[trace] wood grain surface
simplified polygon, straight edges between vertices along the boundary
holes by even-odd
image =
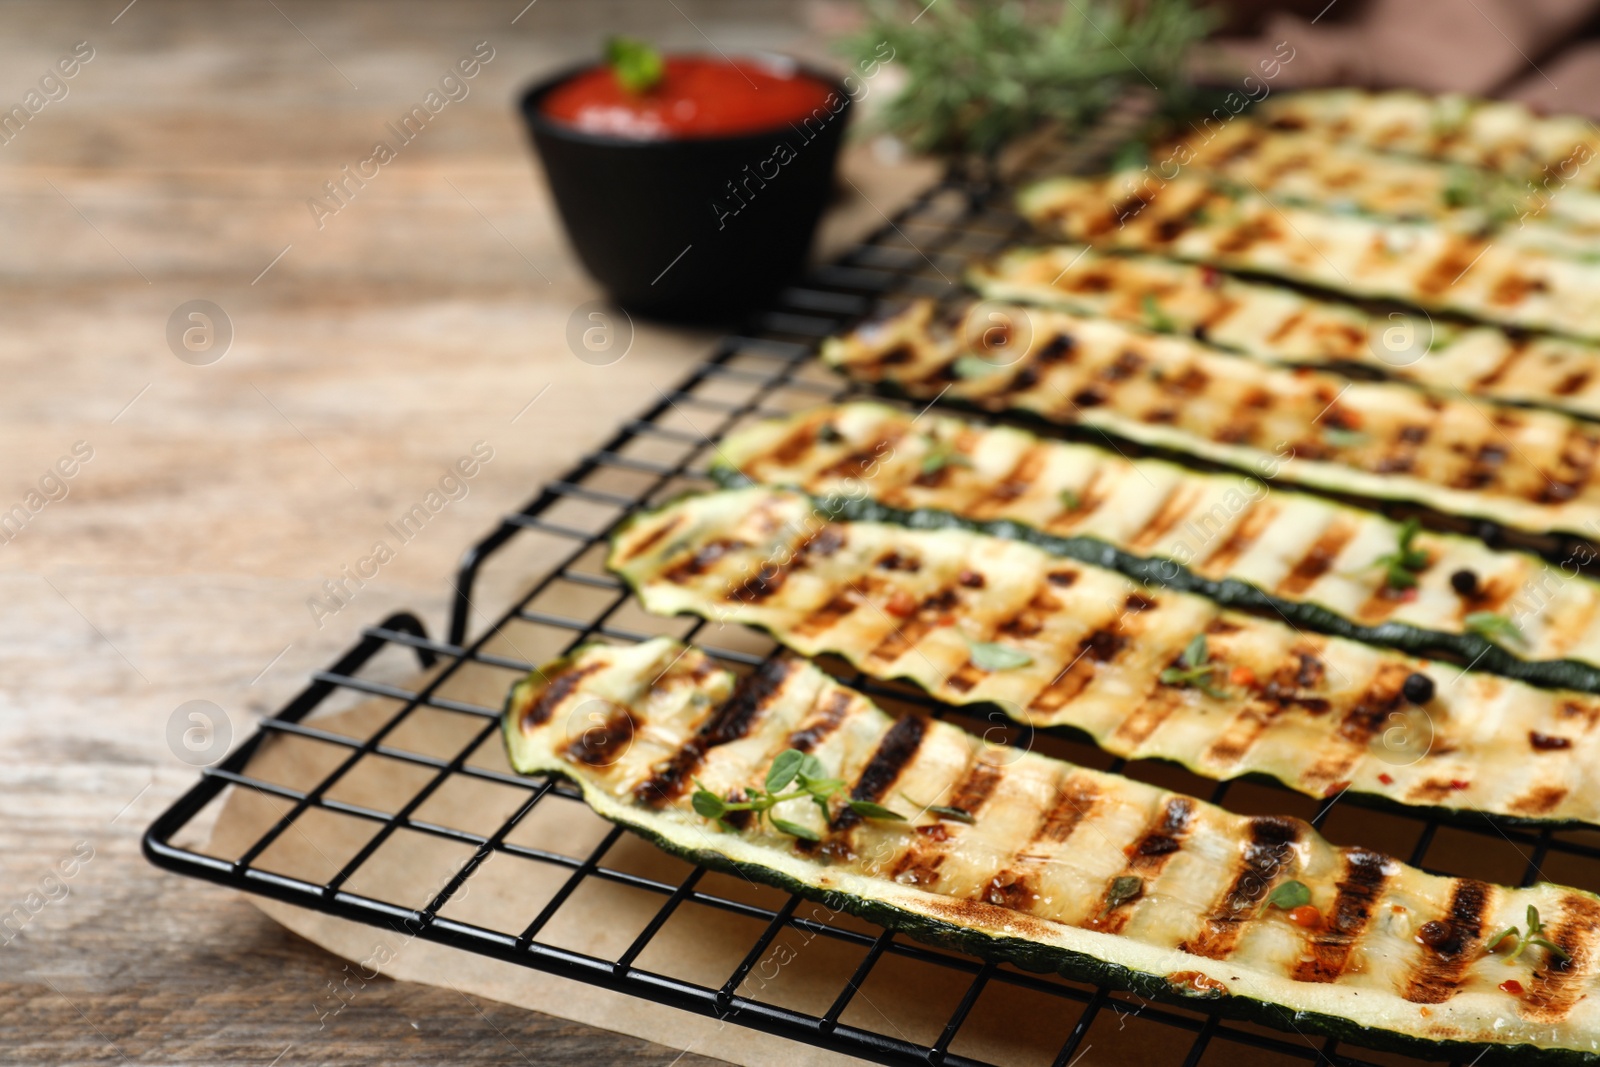
[[[575,359],[564,338],[573,309],[599,295],[567,250],[510,102],[530,78],[592,52],[601,34],[625,29],[683,49],[770,47],[825,58],[800,4],[758,2],[318,3],[272,0],[212,4],[101,0],[0,5],[0,111],[43,99],[26,124],[0,141],[0,514],[23,515],[0,539],[0,738],[8,757],[0,767],[0,1063],[710,1063],[669,1049],[429,987],[378,981],[324,1027],[316,1008],[343,963],[282,930],[235,893],[158,872],[137,851],[143,826],[193,780],[179,706],[200,699],[221,707],[234,744],[369,624],[395,608],[415,609],[437,633],[446,622],[448,577],[462,549],[680,375],[714,335],[641,323],[625,360],[602,368]],[[335,214],[317,219],[306,204],[483,41],[494,51],[463,99],[451,103]],[[336,614],[318,616],[307,604],[480,441],[494,459]],[[835,250],[930,178],[930,166],[884,164],[864,141],[851,149],[822,244]],[[169,318],[189,300],[213,301],[232,324],[226,355],[203,366],[178,359],[167,340]],[[67,80],[51,76],[81,41],[93,55]]]

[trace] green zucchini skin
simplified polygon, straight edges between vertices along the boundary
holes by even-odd
[[[1320,633],[1393,648],[1419,656],[1450,655],[1473,664],[1474,668],[1548,688],[1600,693],[1600,667],[1573,659],[1527,661],[1477,634],[1424,629],[1408,624],[1388,622],[1373,626],[1359,624],[1319,605],[1270,595],[1258,587],[1232,578],[1207,579],[1171,559],[1142,557],[1095,538],[1084,536],[1060,537],[1011,520],[974,520],[942,510],[923,508],[908,511],[860,497],[826,496],[813,498],[820,512],[832,520],[892,523],[920,530],[958,529],[1031,544],[1057,556],[1115,570],[1141,583],[1199,594],[1226,607],[1279,614],[1295,624]],[[736,489],[758,484],[732,468],[717,465],[711,473],[722,488]],[[801,492],[805,486],[781,485]]]
[[[689,811],[685,793],[671,800],[646,802],[639,782],[658,775],[664,767],[683,766],[682,755],[692,736],[701,738],[698,762],[687,765],[711,776],[716,791],[759,784],[770,761],[794,734],[788,732],[800,723],[816,723],[816,710],[843,700],[850,710],[834,719],[834,735],[825,735],[816,751],[832,773],[852,783],[851,795],[870,796],[868,770],[888,747],[890,720],[866,699],[794,659],[782,665],[778,685],[762,688],[761,676],[734,690],[724,683],[720,672],[707,670],[704,654],[663,637],[629,649],[587,645],[515,685],[507,699],[504,730],[512,766],[522,774],[558,775],[575,783],[586,801],[598,813],[670,853],[712,869],[740,875],[820,903],[831,912],[845,912],[926,943],[1039,973],[1056,973],[1073,980],[1127,990],[1149,1000],[1175,1004],[1292,1031],[1337,1037],[1357,1045],[1430,1058],[1459,1057],[1485,1063],[1522,1063],[1571,1067],[1600,1063],[1600,1055],[1561,1045],[1554,1036],[1544,1044],[1461,1039],[1462,1027],[1416,1011],[1416,1002],[1401,999],[1398,988],[1416,988],[1414,964],[1395,959],[1370,941],[1387,917],[1390,902],[1405,902],[1415,916],[1404,921],[1419,923],[1442,906],[1454,909],[1464,882],[1416,871],[1379,856],[1386,877],[1371,912],[1384,915],[1351,932],[1360,951],[1370,954],[1369,966],[1398,970],[1392,986],[1371,989],[1380,1004],[1360,1020],[1322,1011],[1296,1009],[1274,999],[1231,992],[1224,977],[1220,991],[1209,982],[1175,985],[1185,975],[1271,973],[1284,1001],[1295,1002],[1294,990],[1306,980],[1282,972],[1294,961],[1277,948],[1256,948],[1273,942],[1251,941],[1248,929],[1259,923],[1283,923],[1270,910],[1247,906],[1241,929],[1248,931],[1222,956],[1196,956],[1181,947],[1162,957],[1162,972],[1117,962],[1140,957],[1120,951],[1118,944],[1129,938],[1165,952],[1165,944],[1185,945],[1184,933],[1205,916],[1219,915],[1202,902],[1210,891],[1176,863],[1143,875],[1145,891],[1126,907],[1134,916],[1125,924],[1106,929],[1101,920],[1076,922],[1088,935],[1031,937],[1024,933],[1009,933],[1000,908],[984,905],[971,912],[963,902],[985,898],[983,866],[961,869],[919,889],[919,882],[886,877],[890,864],[903,869],[904,858],[926,846],[912,827],[928,816],[926,812],[910,816],[912,823],[857,823],[855,828],[823,828],[824,847],[803,848],[773,831],[715,833]],[[887,783],[880,773],[873,789],[884,802],[890,802],[895,786],[918,780],[926,789],[930,780],[958,781],[957,791],[968,786],[980,768],[999,774],[1002,784],[1013,775],[1040,776],[1042,768],[1060,768],[1037,780],[1057,781],[1059,789],[1082,788],[1086,779],[1110,801],[1112,812],[1131,802],[1152,813],[1156,825],[1176,800],[1207,833],[1195,847],[1215,856],[1217,834],[1232,835],[1240,852],[1230,857],[1225,853],[1206,865],[1220,869],[1214,887],[1227,884],[1226,871],[1244,871],[1244,837],[1253,826],[1266,825],[1289,830],[1307,851],[1297,851],[1288,868],[1269,871],[1269,885],[1292,873],[1311,884],[1314,899],[1327,900],[1345,857],[1365,850],[1334,850],[1305,824],[1289,819],[1235,817],[1206,804],[1108,774],[1083,770],[1030,752],[1008,758],[996,754],[1006,751],[969,737],[959,743],[961,732],[945,724],[927,723],[914,748]],[[638,755],[628,751],[597,767],[590,764],[583,724],[573,728],[570,712],[563,726],[563,712],[574,703],[597,697],[609,708],[624,709],[630,721],[647,726],[649,738],[661,738],[664,747]],[[988,796],[1002,798],[975,804],[972,828],[949,826],[954,834],[978,833],[993,824],[989,839],[1003,867],[1007,856],[1024,855],[1038,844],[1026,845],[1028,831],[1012,831],[1030,824],[1014,808],[1021,798],[1038,798],[1041,808],[1060,801],[1027,790],[1003,792],[1003,784]],[[1136,824],[1101,821],[1106,808],[1092,796],[1074,830],[1058,847],[1058,855],[1071,865],[1083,865],[1099,838],[1107,834],[1139,837]],[[1590,894],[1545,885],[1517,891],[1484,885],[1495,913],[1520,908],[1531,898],[1551,914],[1576,908],[1575,914],[1600,905]],[[609,680],[605,668],[561,693],[542,722],[532,723],[529,710],[543,705],[545,695],[573,674],[581,675],[599,660],[629,661],[617,670],[648,684],[630,691]],[[717,694],[701,719],[683,720],[673,693],[682,683],[714,686]],[[1498,961],[1479,958],[1457,974],[1455,990],[1464,991],[1469,984],[1482,996],[1486,981],[1499,978]],[[754,722],[732,736],[708,735],[706,722],[725,721],[726,710],[740,704],[740,694],[756,693],[754,712],[748,695],[738,715]],[[1020,904],[1019,919],[1042,906],[1045,923],[1062,923],[1059,908],[1082,910],[1070,902],[1054,905],[1045,897],[1042,904]],[[1162,904],[1148,921],[1138,918],[1149,893],[1156,902],[1166,899],[1186,901],[1176,912]],[[1565,1043],[1596,1042],[1574,1022],[1566,1027]],[[944,757],[964,744],[971,753],[965,772]],[[1456,991],[1424,1001],[1436,1005],[1435,1013],[1449,1014]],[[809,694],[795,704],[785,695],[793,686]],[[1520,1010],[1514,997],[1501,991],[1509,1014]],[[1384,1026],[1372,1017],[1374,1009],[1394,1021]],[[1592,967],[1585,961],[1583,983],[1593,983]],[[856,857],[857,850],[872,857],[863,869]],[[1058,930],[1056,926],[1034,927],[1023,921],[1019,929]],[[1212,989],[1204,994],[1186,995],[1182,988]],[[1082,902],[1093,915],[1095,895]],[[1190,887],[1174,896],[1165,887]],[[943,842],[948,835],[941,829],[933,840]],[[1484,968],[1481,978],[1471,978],[1476,968]],[[831,738],[849,733],[841,744]],[[1230,898],[1225,894],[1211,908]],[[861,868],[865,876],[850,877]],[[906,806],[895,796],[892,803]]]
[[[873,678],[910,681],[946,703],[998,708],[1008,717],[1042,730],[1080,734],[1116,756],[1171,761],[1214,781],[1261,775],[1314,798],[1333,794],[1439,813],[1464,824],[1478,820],[1549,827],[1600,825],[1600,812],[1583,768],[1600,720],[1600,700],[1580,693],[1536,690],[1518,682],[1333,637],[1316,637],[1283,622],[1235,614],[1191,593],[1154,591],[1108,568],[1055,558],[1033,544],[945,526],[929,530],[834,518],[802,493],[760,487],[691,497],[632,518],[615,533],[608,565],[653,614],[684,614],[754,626],[802,655],[838,654]],[[1159,673],[1197,632],[1210,633],[1221,679],[1245,671],[1229,692],[1175,696]],[[1425,709],[1426,743],[1413,738],[1396,686],[1417,671],[1438,683]],[[1030,658],[1016,670],[977,665],[968,642],[1003,642]],[[1571,735],[1557,751],[1528,744],[1537,735]],[[955,590],[957,572],[979,579],[969,589]],[[804,547],[814,539],[829,546],[820,558]],[[1132,618],[1117,605],[1139,601]],[[1307,656],[1321,665],[1304,675]]]

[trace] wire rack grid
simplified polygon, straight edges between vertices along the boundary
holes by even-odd
[[[719,346],[675,388],[468,551],[458,572],[448,640],[430,639],[416,616],[400,613],[365,631],[357,643],[162,814],[144,835],[145,855],[169,870],[879,1063],[986,1064],[962,1047],[963,1028],[984,996],[1045,1005],[1057,1035],[1040,1063],[1069,1064],[1136,1016],[1147,1046],[1126,1052],[1158,1063],[1330,1063],[1348,1067],[1417,1062],[1230,1021],[1196,1010],[1143,1003],[1116,992],[1037,975],[913,943],[886,931],[800,912],[801,898],[754,900],[695,867],[674,881],[609,862],[624,834],[613,826],[587,849],[559,849],[518,841],[518,828],[551,808],[583,808],[575,790],[559,782],[526,778],[473,758],[496,741],[500,708],[448,695],[450,677],[469,667],[524,672],[534,664],[500,650],[494,639],[514,626],[546,634],[561,652],[588,640],[636,641],[655,635],[633,614],[622,585],[596,564],[611,529],[635,510],[705,481],[705,468],[721,436],[746,421],[855,395],[814,361],[816,343],[888,302],[911,295],[952,297],[965,260],[1011,244],[1026,228],[998,196],[952,177],[930,188],[840,260],[815,271]],[[1600,872],[1600,842],[1584,835],[1453,824],[1329,803],[1306,810],[1307,799],[1273,787],[1208,782],[1168,769],[1124,765],[1081,745],[1064,750],[1069,758],[1173,785],[1240,808],[1303,813],[1333,836],[1385,847],[1421,867],[1529,883],[1555,863],[1568,882]],[[644,965],[649,947],[675,915],[691,904],[752,925],[757,935],[721,982],[692,980]],[[765,998],[747,981],[785,933],[833,943],[856,953],[829,1005],[809,1011]],[[608,956],[575,950],[546,935],[561,909],[597,886],[626,887],[659,901],[652,915],[626,946]],[[420,906],[360,889],[355,877],[397,832],[421,835],[458,845],[464,857],[450,877]],[[514,857],[557,873],[554,889],[517,921],[487,925],[444,914],[484,865],[496,856]],[[308,812],[330,813],[366,823],[371,837],[323,878],[282,873],[262,858]],[[850,1011],[864,985],[890,960],[913,982],[960,984],[948,1016],[916,1036],[878,1014]],[[533,535],[557,546],[554,563],[471,641],[468,629],[485,615],[473,597],[482,570],[515,540]],[[225,858],[181,840],[231,790],[271,797],[283,813],[242,850]],[[451,782],[488,782],[519,791],[499,826],[468,830],[426,818],[426,802]],[[1056,742],[978,712],[943,707],[901,686],[876,683],[834,661],[823,662],[844,680],[898,707],[914,706],[1014,743],[1046,747]],[[391,812],[339,796],[339,785],[363,759],[396,761],[418,774],[416,795]],[[287,784],[251,775],[251,762],[265,744],[290,737],[332,751],[320,780]],[[386,699],[397,706],[383,721],[356,735],[320,727],[312,714],[340,694]],[[397,742],[398,732],[425,710],[469,723],[454,754],[420,754]],[[768,653],[679,620],[677,632],[742,670],[755,667]],[[391,648],[415,656],[426,671],[415,686],[374,679],[364,669]],[[542,606],[557,586],[585,593],[588,611],[562,613]],[[587,508],[588,521],[566,519],[562,510],[577,502]],[[1488,852],[1502,856],[1496,871],[1481,870]]]

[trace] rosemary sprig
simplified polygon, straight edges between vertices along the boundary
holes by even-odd
[[[1414,542],[1421,529],[1420,521],[1408,518],[1402,525],[1398,533],[1396,551],[1379,557],[1374,562],[1373,566],[1383,567],[1385,571],[1385,586],[1395,590],[1406,590],[1416,587],[1418,573],[1427,567],[1429,560],[1428,552],[1414,547]]]
[[[1521,934],[1517,926],[1511,926],[1501,931],[1485,943],[1485,952],[1491,952],[1507,937],[1513,937],[1517,939],[1515,948],[1507,957],[1505,961],[1508,965],[1515,962],[1529,945],[1535,945],[1544,948],[1547,952],[1565,962],[1570,962],[1570,956],[1565,950],[1543,936],[1545,928],[1541,921],[1536,906],[1529,904],[1527,911],[1527,934]]]
[[[747,811],[754,812],[758,822],[765,818],[779,831],[812,842],[821,840],[821,836],[809,827],[779,818],[771,813],[776,806],[791,800],[809,798],[819,809],[825,822],[832,817],[831,801],[847,787],[842,779],[829,777],[826,769],[814,755],[789,748],[775,757],[768,770],[763,788],[749,789],[745,800],[736,801],[717,795],[696,779],[697,790],[690,799],[695,812],[705,818],[716,821],[722,829],[732,832],[736,828],[725,819],[730,812]],[[866,818],[899,821],[904,821],[904,815],[871,801],[848,799],[844,806]],[[796,787],[784,793],[791,784]]]
[[[1178,661],[1181,666],[1170,666],[1162,670],[1158,676],[1160,683],[1173,686],[1196,688],[1214,699],[1226,698],[1226,693],[1212,685],[1212,676],[1218,668],[1217,664],[1210,663],[1206,637],[1203,633],[1195,636],[1185,648]]]
[[[973,814],[961,808],[943,805],[923,804],[901,791],[901,796],[914,806],[923,811],[934,814],[940,818],[973,826],[977,821]]]
[[[992,157],[1004,143],[1053,122],[1066,134],[1085,128],[1134,89],[1174,102],[1188,90],[1184,74],[1187,52],[1214,26],[1214,15],[1193,0],[1062,0],[1058,3],[1015,4],[978,0],[943,0],[930,6],[921,0],[869,0],[867,26],[840,46],[865,72],[891,60],[906,73],[905,83],[883,108],[878,124],[905,139],[916,151]]]

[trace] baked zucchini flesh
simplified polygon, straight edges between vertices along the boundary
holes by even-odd
[[[1592,168],[1583,165],[1600,155],[1600,136],[1590,120],[1577,116],[1540,116],[1520,103],[1474,99],[1454,94],[1432,96],[1406,91],[1370,92],[1351,88],[1277,95],[1254,110],[1253,117],[1277,130],[1314,133],[1384,151],[1482,167],[1534,182],[1539,192],[1569,184],[1583,189],[1600,187]]]
[[[1431,310],[1449,311],[1496,323],[1600,339],[1600,262],[1509,244],[1495,235],[1475,235],[1428,223],[1331,212],[1289,203],[1277,203],[1252,191],[1240,193],[1194,177],[1130,184],[1124,177],[1052,178],[1023,189],[1017,200],[1024,215],[1041,231],[1101,248],[1146,252],[1295,280],[1352,296],[1390,298]]]
[[[1600,450],[1600,426],[1558,413],[1434,395],[1394,382],[1354,382],[1331,373],[1271,367],[1183,338],[1153,335],[1130,325],[1052,310],[981,302],[954,309],[956,322],[937,317],[934,303],[923,300],[823,344],[822,358],[857,380],[886,384],[914,398],[958,400],[989,411],[1017,410],[1053,423],[1087,426],[1147,445],[1170,448],[1274,480],[1359,496],[1423,503],[1442,512],[1485,519],[1538,536],[1561,531],[1592,538],[1600,533],[1600,485],[1594,466]]]
[[[1492,326],[1462,326],[1398,312],[1369,312],[1354,304],[1316,297],[1294,289],[1245,279],[1207,267],[1149,256],[1101,254],[1081,245],[1013,249],[968,268],[967,280],[985,299],[1048,306],[1140,325],[1157,332],[1180,334],[1257,359],[1304,366],[1348,366],[1452,395],[1461,391],[1507,403],[1559,410],[1600,419],[1600,345],[1549,335],[1512,334]]]
[[[1239,475],[1202,473],[1158,460],[1133,460],[1098,446],[1045,440],[1010,427],[983,427],[958,418],[910,414],[881,404],[851,403],[757,423],[722,440],[713,474],[725,485],[760,484],[792,488],[834,501],[829,511],[854,518],[967,528],[1030,541],[1055,554],[1113,567],[1135,579],[1200,593],[1224,605],[1277,612],[1294,625],[1422,654],[1448,652],[1478,668],[1550,686],[1600,692],[1600,583],[1574,576],[1530,554],[1492,550],[1478,539],[1419,531],[1374,513],[1299,493],[1270,492],[1259,480]]]
[[[1215,780],[1262,774],[1316,798],[1350,790],[1402,804],[1530,821],[1600,824],[1600,780],[1586,770],[1599,754],[1600,697],[1547,689],[1300,629],[1281,620],[1228,611],[1199,595],[1140,584],[1113,570],[1058,556],[1027,542],[956,528],[915,529],[896,523],[834,519],[822,503],[797,492],[757,487],[691,497],[639,517],[614,537],[609,563],[651,612],[751,624],[803,655],[835,653],[883,681],[906,678],[948,704],[993,704],[1021,723],[1082,732],[1115,756],[1171,760]]]
[[[1593,249],[1600,232],[1600,197],[1587,188],[1560,187],[1535,196],[1527,182],[1478,167],[1382,153],[1332,139],[1320,133],[1288,133],[1242,118],[1216,128],[1204,127],[1181,138],[1151,147],[1149,164],[1139,170],[1123,170],[1119,176],[1133,188],[1145,180],[1164,181],[1185,167],[1204,173],[1207,179],[1265,195],[1277,202],[1318,206],[1342,213],[1354,212],[1434,222],[1468,232],[1494,232],[1498,241],[1521,246],[1580,252]]]
[[[1235,815],[1199,800],[1014,748],[991,745],[951,725],[918,717],[891,718],[862,695],[800,660],[780,657],[740,681],[700,651],[660,638],[633,647],[585,646],[513,687],[503,719],[509,758],[518,772],[571,778],[594,811],[692,862],[772,884],[935,945],[1284,1028],[1430,1056],[1532,1064],[1592,1064],[1600,1060],[1600,997],[1594,993],[1600,899],[1548,883],[1520,889],[1427,874],[1368,849],[1335,847],[1298,819]],[[1524,937],[1531,907],[1542,929],[1516,959],[1506,962]],[[1512,925],[1519,929],[1492,952],[1488,942]],[[701,814],[740,804],[717,823]]]

